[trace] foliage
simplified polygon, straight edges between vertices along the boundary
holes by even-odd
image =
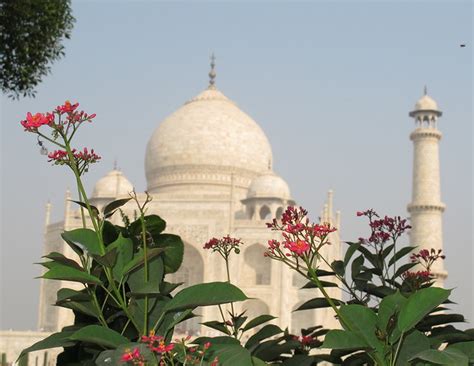
[[[75,19],[71,15],[70,0],[23,0],[19,1],[7,0],[2,0],[0,4],[1,8],[0,13],[1,34],[0,46],[1,56],[0,76],[2,83],[2,91],[11,97],[16,98],[35,95],[35,88],[50,71],[52,63],[64,56],[64,47],[62,43],[64,37],[69,40]]]

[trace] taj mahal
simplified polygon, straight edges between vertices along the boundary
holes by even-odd
[[[239,305],[241,310],[247,309],[247,315],[271,314],[276,317],[274,323],[297,334],[305,323],[336,327],[338,323],[330,309],[290,312],[315,295],[314,290],[300,290],[306,282],[287,268],[263,256],[267,242],[273,236],[264,224],[279,216],[288,205],[295,205],[289,185],[274,170],[271,144],[258,124],[217,88],[215,66],[212,59],[208,87],[186,102],[157,126],[147,144],[144,160],[147,189],[152,198],[147,213],[160,215],[167,223],[166,232],[179,235],[186,245],[182,267],[167,280],[171,282],[183,282],[187,286],[198,283],[225,280],[225,266],[220,258],[203,249],[204,243],[213,237],[221,237],[228,234],[243,241],[242,252],[231,259],[231,280],[251,299]],[[442,249],[442,216],[445,206],[441,201],[439,155],[439,142],[441,135],[436,123],[442,113],[426,91],[409,114],[414,120],[414,130],[410,137],[414,145],[412,201],[408,206],[412,225],[411,240],[422,247]],[[29,338],[23,334],[5,334],[0,346],[10,353],[16,352],[52,332],[58,331],[73,322],[72,310],[54,306],[57,289],[72,284],[41,280],[40,298],[38,314],[38,332]],[[61,232],[81,227],[80,213],[68,190],[66,194],[64,219],[58,222],[50,222],[52,208],[49,203],[46,208],[44,247],[44,254],[54,251],[72,257],[71,249],[61,240]],[[91,203],[99,208],[114,200],[127,197],[134,188],[133,181],[116,167],[96,182],[90,195]],[[201,308],[198,316],[179,325],[177,332],[192,335],[216,335],[199,323],[219,318],[216,307]],[[326,204],[321,208],[320,219],[340,229],[341,214],[333,208],[333,192],[328,190]],[[331,245],[323,247],[330,261],[343,255],[339,230],[330,235]],[[435,270],[441,283],[448,276],[440,262]],[[130,202],[123,208],[126,214],[133,218],[135,207]],[[331,288],[331,296],[337,298],[342,296],[340,289]],[[114,215],[113,222],[121,224],[121,215]],[[146,193],[137,193],[143,200]]]

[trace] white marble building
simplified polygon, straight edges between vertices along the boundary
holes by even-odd
[[[267,243],[275,234],[266,227],[265,223],[280,215],[287,206],[294,204],[288,184],[272,170],[272,150],[266,135],[255,121],[216,88],[214,83],[215,73],[212,67],[209,87],[186,103],[159,124],[148,142],[145,159],[147,191],[154,198],[148,207],[147,214],[159,214],[167,223],[166,232],[180,235],[185,243],[185,252],[182,267],[167,281],[184,282],[185,286],[203,282],[224,281],[226,277],[224,262],[221,257],[203,249],[203,245],[211,238],[229,235],[243,240],[242,252],[231,259],[231,281],[241,288],[247,296],[255,299],[238,305],[239,310],[247,309],[249,317],[267,313],[276,316],[275,323],[298,334],[301,328],[313,324],[337,325],[331,310],[290,312],[305,301],[317,295],[311,290],[298,290],[305,282],[299,274],[294,275],[289,269],[263,256]],[[54,303],[58,287],[75,285],[42,280],[38,328],[45,331],[56,331],[73,322],[72,312],[67,309],[50,306]],[[69,202],[67,192],[64,222],[49,223],[50,206],[47,207],[45,253],[56,251],[69,255],[74,255],[69,247],[63,243],[59,233],[81,226],[80,211]],[[116,198],[127,197],[134,186],[121,171],[114,169],[97,182],[90,197],[92,204],[99,208]],[[202,317],[190,320],[178,327],[179,331],[191,334],[216,334],[208,328],[202,328],[199,322],[220,319],[217,307],[201,308]],[[338,227],[339,220],[332,207],[332,192],[329,192],[327,204],[322,212],[322,219]],[[331,246],[326,246],[330,258],[340,257],[340,243],[338,233],[332,233]],[[123,209],[130,217],[134,217],[134,203],[130,202]],[[331,289],[334,297],[340,297],[339,290]],[[121,225],[121,216],[112,218]]]

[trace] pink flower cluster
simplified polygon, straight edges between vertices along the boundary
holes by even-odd
[[[218,253],[225,258],[229,258],[228,257],[233,250],[236,254],[240,254],[240,245],[244,244],[242,243],[241,239],[234,238],[227,235],[220,239],[214,238],[210,239],[207,243],[204,244],[203,248],[206,249],[211,250]]]
[[[307,210],[301,207],[297,207],[289,206],[282,215],[281,222],[274,218],[271,223],[267,223],[267,227],[274,231],[279,231],[284,238],[281,242],[274,239],[268,241],[268,248],[264,255],[273,258],[281,260],[285,257],[300,257],[309,255],[311,251],[315,253],[324,245],[329,243],[327,239],[330,233],[337,230],[328,223],[318,223],[320,224],[311,223],[307,217]]]
[[[443,254],[441,248],[437,250],[433,248],[429,249],[422,249],[417,253],[413,253],[410,257],[411,261],[423,267],[423,270],[416,271],[407,271],[402,274],[402,278],[408,285],[411,289],[415,290],[419,289],[422,285],[427,284],[434,280],[435,278],[431,271],[431,267],[433,263],[440,259],[445,259],[445,255]]]
[[[390,240],[394,242],[407,230],[411,228],[411,226],[407,224],[407,220],[403,219],[399,216],[392,217],[386,216],[384,218],[380,218],[374,210],[370,209],[365,211],[358,211],[356,216],[365,216],[369,219],[369,223],[371,230],[371,234],[369,238],[359,238],[359,241],[364,244],[378,245],[382,245]]]
[[[78,124],[87,121],[91,122],[96,116],[96,114],[89,115],[83,111],[75,111],[79,105],[79,103],[71,104],[68,100],[62,105],[57,107],[52,112],[31,114],[29,111],[27,114],[26,119],[20,122],[25,129],[25,131],[37,133],[39,128],[43,126],[48,126],[58,131],[63,131],[65,127],[67,130],[71,125]],[[65,115],[65,119],[61,118]]]
[[[145,366],[145,359],[141,354],[138,347],[133,350],[134,351],[128,350],[122,355],[121,360],[123,362],[130,362],[134,365],[143,366]]]
[[[141,342],[147,344],[149,349],[153,352],[163,354],[161,353],[166,353],[171,351],[174,347],[173,343],[167,344],[169,345],[166,344],[163,336],[157,336],[153,333],[155,332],[150,332],[149,336],[142,336],[141,338]]]
[[[437,250],[433,248],[430,249],[432,250],[424,249],[421,250],[417,253],[413,253],[410,257],[412,263],[416,263],[421,265],[422,266],[428,271],[432,270],[431,269],[432,264],[439,259],[445,259],[445,255],[440,253],[442,253],[442,249]]]
[[[75,148],[71,151],[74,157],[78,163],[85,163],[89,164],[94,163],[102,158],[95,153],[93,148],[90,151],[86,148],[82,149],[84,150],[77,152]],[[49,161],[52,162],[56,165],[60,165],[67,164],[69,160],[67,152],[63,150],[56,150],[53,152],[48,154]]]

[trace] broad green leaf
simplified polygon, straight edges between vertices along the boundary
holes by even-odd
[[[159,293],[160,289],[160,285],[164,275],[164,269],[163,260],[160,256],[156,256],[147,261],[148,281],[145,280],[145,266],[143,265],[137,268],[130,272],[127,282],[130,288],[132,294],[144,294]]]
[[[359,248],[361,244],[359,243],[350,243],[350,245],[345,254],[344,260],[343,263],[346,268],[353,255],[355,251]]]
[[[106,205],[103,209],[104,216],[107,218],[111,216],[112,216],[116,209],[124,205],[129,201],[131,200],[131,196],[130,198],[126,198],[113,201]]]
[[[167,295],[174,291],[177,288],[182,285],[183,285],[183,282],[179,283],[171,283],[164,281],[160,284],[160,293],[163,295]]]
[[[434,315],[429,315],[424,318],[420,324],[420,326],[424,329],[430,330],[432,328],[430,327],[446,324],[460,322],[465,322],[465,319],[463,315],[459,314],[432,314]]]
[[[67,288],[61,288],[57,293],[57,298],[56,305],[62,307],[71,309],[96,318],[99,318],[99,313],[96,307],[90,299],[90,297],[86,293]]]
[[[418,264],[414,263],[407,263],[397,268],[397,269],[392,279],[395,279],[402,275],[405,272],[411,269]]]
[[[146,230],[153,238],[163,232],[166,227],[166,222],[157,215],[148,215],[144,217]],[[141,234],[142,230],[142,225],[140,218],[130,224],[130,231],[136,235]]]
[[[142,265],[143,265],[144,261],[144,252],[141,248],[140,251],[134,255],[133,259],[124,265],[123,270],[123,275],[127,274],[128,273]],[[148,261],[149,261],[156,256],[162,253],[167,249],[164,248],[149,248],[147,251],[147,255]]]
[[[243,331],[246,331],[253,328],[258,326],[262,324],[277,318],[271,315],[265,314],[256,317],[253,319],[247,322],[248,323],[244,326]]]
[[[51,335],[27,348],[22,351],[19,357],[20,357],[28,353],[40,350],[50,349],[51,348],[73,346],[76,342],[69,339],[69,338],[76,330],[63,330],[60,332],[51,334]]]
[[[267,364],[263,361],[255,357],[253,357],[251,358],[252,362],[252,366],[267,366]],[[302,365],[300,364],[300,366],[304,366]]]
[[[96,284],[100,284],[101,280],[95,276],[81,270],[57,263],[53,263],[55,264],[45,273],[41,277],[46,279],[59,280],[63,280],[75,282]]]
[[[331,276],[335,275],[335,273],[331,271],[328,271],[320,269],[316,269],[316,274],[318,277],[318,278],[327,276]]]
[[[273,324],[268,324],[263,327],[256,333],[249,338],[245,345],[245,348],[249,349],[251,351],[263,340],[267,338],[273,337],[275,335],[283,332],[281,328]]]
[[[115,348],[123,344],[129,343],[130,341],[119,333],[109,328],[97,325],[88,325],[78,330],[71,335],[68,339],[72,340],[90,343],[110,348]]]
[[[96,255],[92,254],[91,256],[101,265],[106,267],[111,268],[113,267],[116,261],[117,257],[117,249],[115,248],[110,248],[112,249],[107,248],[107,250],[106,254],[102,255]]]
[[[414,330],[402,339],[402,344],[399,350],[398,356],[396,362],[396,366],[405,366],[409,364],[409,360],[414,356],[419,353],[425,350],[430,349],[430,340],[422,333],[417,330]]]
[[[122,237],[122,234],[119,234],[118,238],[112,243],[107,247],[107,253],[115,249],[117,253],[116,261],[112,269],[113,276],[116,281],[120,281],[124,275],[126,265],[132,260],[133,254],[133,243],[131,239]]]
[[[352,332],[343,330],[330,330],[326,335],[323,344],[320,348],[339,349],[359,349],[370,348],[369,344],[361,337]]]
[[[217,321],[209,321],[207,322],[201,323],[201,324],[210,328],[213,329],[217,330],[225,334],[230,335],[231,335],[231,333],[224,324],[224,323]]]
[[[411,358],[410,360],[420,359],[421,360],[430,362],[437,365],[454,366],[468,366],[469,361],[468,356],[458,349],[448,348],[442,351],[436,350],[431,349],[422,351]]]
[[[64,240],[73,244],[78,245],[86,249],[90,254],[102,255],[101,251],[98,237],[96,232],[90,229],[85,228],[76,229],[71,231],[66,231],[63,233],[61,235]]]
[[[425,316],[442,303],[449,297],[451,291],[440,288],[430,287],[418,291],[410,296],[405,304],[403,305],[399,314],[397,326],[401,332],[406,332],[416,326],[417,323],[422,320],[424,316]]]
[[[344,305],[339,308],[342,319],[339,319],[345,329],[350,331],[364,340],[364,342],[380,354],[383,354],[383,343],[376,337],[376,328],[377,316],[372,310],[364,306],[356,304],[349,305]]]
[[[469,358],[469,362],[474,363],[474,341],[470,341],[468,342],[461,342],[449,345],[447,348],[449,350],[455,349],[461,351]]]
[[[379,307],[377,323],[377,327],[384,332],[388,330],[387,327],[389,320],[396,321],[396,316],[400,311],[402,306],[406,303],[407,299],[398,291],[393,294],[386,296],[380,303]],[[393,329],[396,324],[395,322],[393,326],[388,328]]]
[[[326,298],[322,297],[320,298],[314,298],[305,302],[296,309],[293,311],[298,311],[311,309],[315,309],[329,307],[331,306]],[[336,306],[341,305],[344,303],[339,300],[335,299],[332,299]]]
[[[210,283],[206,283],[194,285],[179,291],[171,301],[167,304],[166,309],[168,311],[183,309],[193,309],[199,306],[203,306],[223,304],[227,303],[247,300],[248,298],[239,288],[227,282],[212,282]]]
[[[394,255],[390,260],[388,263],[389,266],[391,266],[397,261],[406,255],[410,253],[415,249],[416,249],[416,246],[408,246],[402,248],[394,254]]]
[[[82,267],[75,261],[66,257],[62,254],[57,252],[52,252],[47,255],[43,256],[43,258],[51,259],[52,261],[64,264],[65,265],[78,269],[82,270]]]
[[[364,262],[364,258],[362,254],[354,259],[351,265],[351,275],[354,280],[357,277],[361,270],[361,268]]]
[[[395,247],[395,244],[392,244],[388,246],[383,249],[382,253],[382,257],[385,261],[386,258]]]
[[[183,242],[179,236],[171,234],[160,234],[154,240],[157,247],[166,249],[163,255],[163,259],[165,267],[165,273],[173,273],[178,270],[182,263],[184,251],[184,246]]]
[[[336,260],[331,263],[331,267],[336,274],[342,277],[343,277],[345,273],[345,269],[344,262],[340,260]]]

